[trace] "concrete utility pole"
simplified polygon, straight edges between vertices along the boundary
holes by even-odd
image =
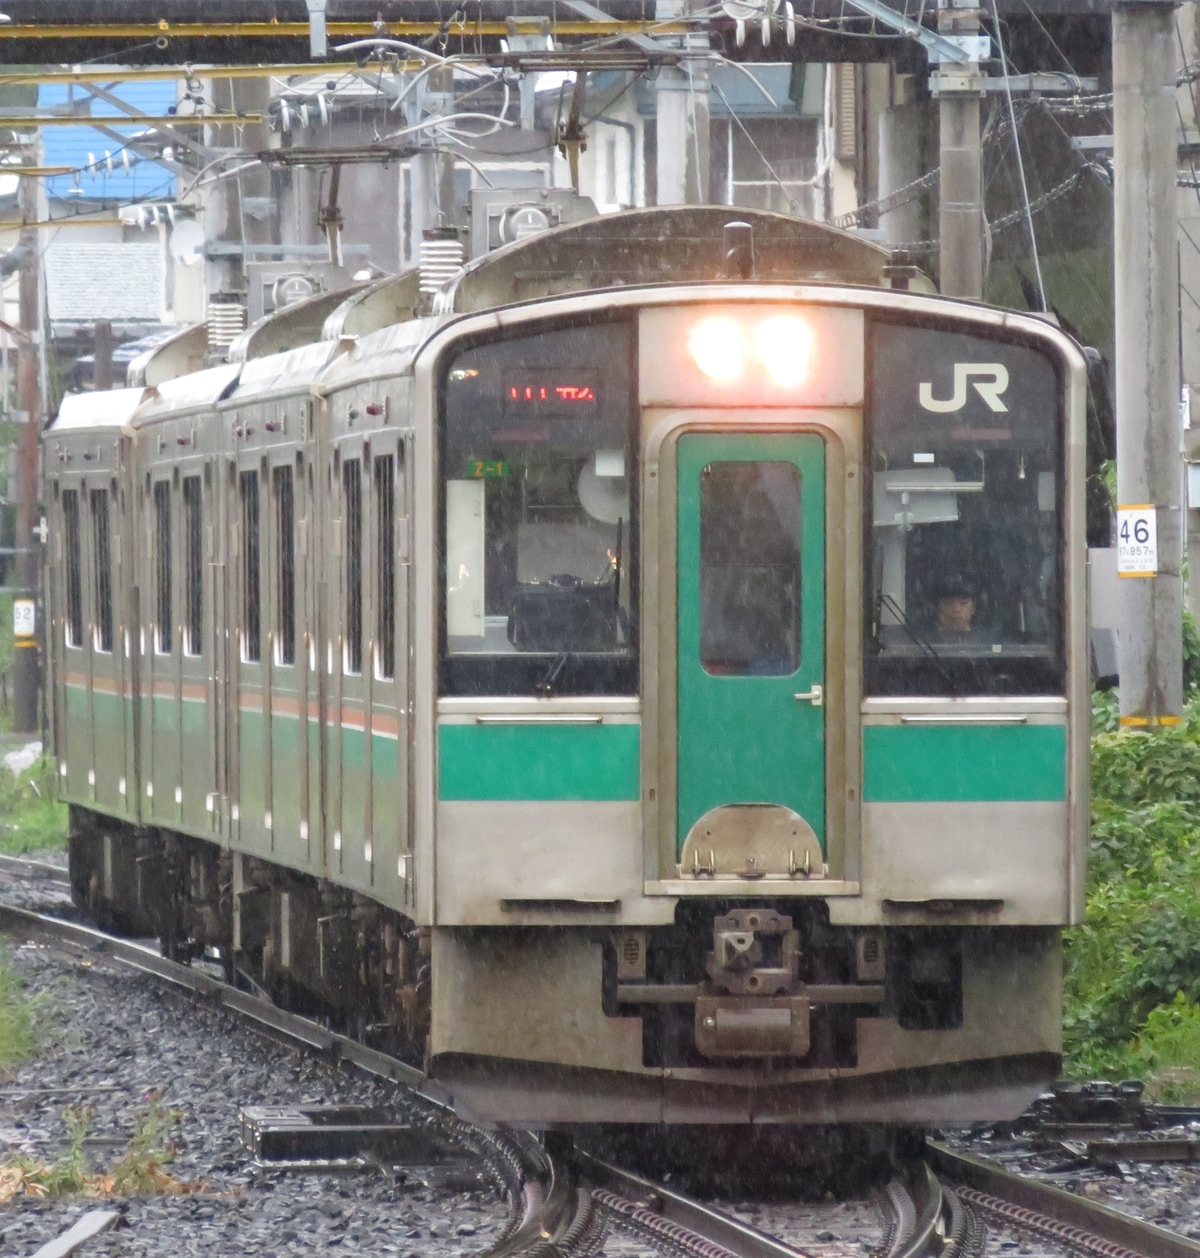
[[[111,390],[114,384],[113,361],[114,342],[111,321],[104,319],[97,319],[94,326],[93,383],[94,390]]]
[[[1157,559],[1152,572],[1123,579],[1118,642],[1120,719],[1123,726],[1142,727],[1178,724],[1182,706],[1182,524],[1178,347],[1179,343],[1176,174],[1177,152],[1174,4],[1157,0],[1118,0],[1112,16],[1114,114],[1114,235],[1117,459],[1118,507],[1147,507],[1157,535]],[[1136,523],[1138,515],[1118,512],[1118,570],[1123,576],[1133,564],[1124,557],[1122,530]]]
[[[708,202],[710,183],[710,120],[709,101],[710,79],[708,64],[701,60],[690,60],[677,67],[662,66],[656,81],[656,204],[702,204]],[[693,6],[690,0],[658,0],[655,11],[657,20],[666,21],[685,17]],[[682,36],[687,47],[707,46],[707,35]]]
[[[409,250],[413,261],[418,260],[424,231],[454,224],[454,180],[455,162],[453,152],[433,147],[437,143],[428,132],[414,136],[415,143],[420,146],[411,161],[411,204]],[[409,126],[432,116],[446,116],[454,111],[453,70],[447,66],[430,71],[423,82],[408,98],[413,103],[407,113]]]
[[[254,246],[273,244],[279,241],[279,214],[271,168],[264,165],[246,171],[238,177],[218,180],[201,191],[205,228],[209,243],[205,258],[205,296],[208,307],[210,354],[221,359],[228,344],[241,328],[248,303],[248,263],[255,259]],[[214,109],[221,112],[269,114],[270,80],[214,78],[211,86]],[[270,126],[252,123],[244,128],[222,125],[210,129],[211,148],[262,151],[272,146]],[[208,160],[201,152],[198,159]]]
[[[18,383],[20,403],[26,417],[18,438],[18,490],[15,538],[16,605],[37,598],[40,568],[40,549],[35,553],[34,528],[39,501],[38,464],[41,410],[39,373],[40,269],[37,228],[23,227],[18,236],[23,259],[19,275],[19,326],[26,335],[20,339],[18,353]],[[39,614],[32,625],[28,617],[20,618],[14,610],[13,699],[13,732],[36,733],[39,729],[39,645],[43,635],[43,617]],[[22,222],[31,223],[38,220],[38,184],[35,178],[21,178],[19,188],[19,206]],[[26,162],[33,164],[35,157],[26,149]]]
[[[944,295],[981,300],[984,281],[984,214],[980,122],[980,106],[983,88],[980,64],[976,62],[942,65],[936,75],[939,104],[940,191],[939,196],[939,287]],[[945,35],[978,35],[979,28],[977,0],[939,0],[939,32]]]
[[[657,136],[656,176],[658,204],[703,204],[709,200],[709,76],[707,67],[694,63],[684,68],[662,67],[656,84]]]
[[[922,173],[922,147],[925,105],[912,100],[913,76],[896,74],[889,66],[888,71],[890,102],[880,113],[878,125],[878,197],[882,201],[919,178]],[[881,209],[877,220],[889,244],[897,246],[921,238],[921,200],[915,196],[894,209]]]

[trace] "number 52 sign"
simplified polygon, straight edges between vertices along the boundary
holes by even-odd
[[[1118,572],[1119,577],[1152,577],[1157,575],[1158,567],[1156,520],[1156,507],[1152,505],[1130,505],[1117,508]]]

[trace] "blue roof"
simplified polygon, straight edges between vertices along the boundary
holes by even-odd
[[[45,180],[48,197],[61,199],[81,195],[85,198],[125,202],[172,196],[175,190],[175,176],[158,162],[135,159],[130,152],[131,167],[127,173],[121,159],[122,142],[90,127],[44,127],[41,132],[43,164],[72,166],[79,174],[51,177]],[[169,81],[119,83],[107,88],[138,112],[164,116],[176,100],[176,83]],[[43,107],[90,99],[82,89],[61,85],[41,85],[38,106]],[[114,117],[114,127],[123,136],[133,138],[145,126],[116,124],[122,112],[105,101],[90,97],[93,116]],[[109,175],[105,155],[112,154],[113,170]],[[90,153],[98,165],[88,169]]]

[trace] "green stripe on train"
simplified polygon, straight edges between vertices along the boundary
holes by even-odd
[[[439,795],[442,800],[585,800],[636,800],[639,796],[639,726],[631,724],[541,726],[448,724],[439,727]]]
[[[939,726],[878,725],[864,728],[864,802],[1053,801],[1066,797],[1066,729],[1063,725]]]

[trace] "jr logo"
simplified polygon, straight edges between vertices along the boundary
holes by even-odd
[[[921,407],[928,411],[936,413],[947,413],[960,411],[966,405],[969,381],[981,398],[994,413],[1007,412],[1008,408],[1001,398],[1009,383],[1009,371],[1002,363],[955,363],[954,368],[954,386],[952,396],[948,399],[940,399],[933,397],[933,382],[921,382],[919,386],[919,399]]]

